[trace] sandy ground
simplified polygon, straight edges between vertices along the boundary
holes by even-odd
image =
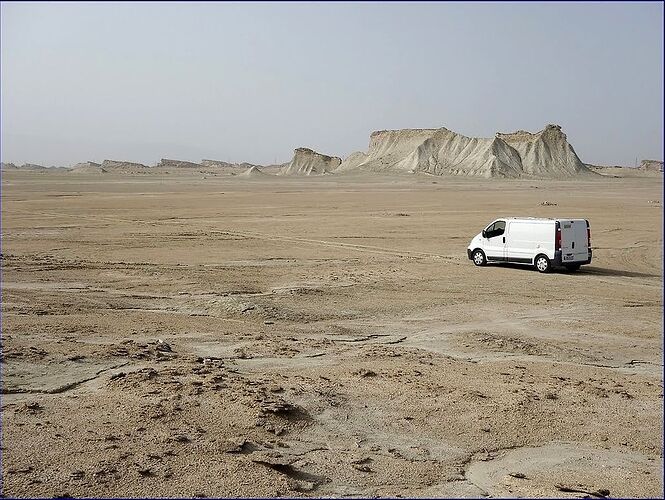
[[[189,175],[119,176],[7,172],[2,181],[3,294],[2,317],[2,494],[9,496],[515,496],[582,497],[591,495],[662,496],[663,367],[662,362],[662,178],[603,178],[587,181],[492,181],[421,177],[238,178]],[[465,256],[468,241],[495,217],[513,215],[585,217],[591,220],[594,262],[576,273],[541,274],[521,266],[476,268]]]

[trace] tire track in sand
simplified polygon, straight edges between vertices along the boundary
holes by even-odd
[[[461,265],[459,256],[443,255],[431,253],[406,250],[398,250],[381,247],[329,241],[288,236],[279,236],[256,232],[224,230],[213,230],[212,234],[232,236],[239,236],[247,238],[259,239],[267,241],[282,241],[294,243],[301,243],[317,245],[336,248],[341,248],[368,253],[374,253],[409,258],[430,258],[446,260],[450,263],[457,265]],[[121,222],[132,224],[137,224],[156,225],[164,221],[148,221],[137,219],[122,219],[109,216],[95,215],[78,215],[59,213],[54,212],[48,213],[41,213],[35,212],[27,213],[23,212],[21,215],[27,216],[60,217],[67,217],[79,219],[102,220],[116,223]]]
[[[281,241],[310,244],[337,248],[341,248],[370,253],[374,253],[390,255],[409,258],[426,258],[443,259],[453,264],[460,265],[460,256],[445,255],[407,250],[399,250],[367,245],[363,245],[322,240],[289,236],[278,236],[255,232],[239,231],[226,231],[215,231],[216,234],[223,234],[229,236],[241,236],[247,238],[261,239],[267,241]]]

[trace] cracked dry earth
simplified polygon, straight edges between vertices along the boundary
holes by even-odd
[[[355,177],[238,179],[231,176],[159,175],[131,176],[4,172],[2,183],[2,494],[14,497],[55,496],[149,497],[398,496],[652,497],[662,495],[662,180],[633,178],[584,181],[493,181],[414,177]],[[591,222],[595,261],[576,273],[541,274],[524,267],[475,267],[466,257],[466,244],[484,225],[500,215],[587,217]],[[546,198],[557,206],[540,206]]]

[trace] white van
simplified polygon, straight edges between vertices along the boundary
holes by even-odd
[[[541,273],[550,272],[553,267],[563,266],[570,270],[577,270],[582,265],[590,263],[592,256],[590,226],[588,220],[582,219],[521,218],[508,217],[495,220],[480,233],[473,238],[467,250],[468,257],[478,266],[482,266],[489,262],[505,262],[532,265]]]

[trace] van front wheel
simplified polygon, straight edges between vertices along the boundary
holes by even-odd
[[[472,257],[473,261],[476,266],[484,266],[486,263],[486,259],[485,255],[483,251],[479,249],[475,249],[472,255]]]
[[[539,271],[537,272],[546,273],[550,272],[552,268],[550,260],[547,256],[541,254],[537,256],[534,262],[535,269]]]

